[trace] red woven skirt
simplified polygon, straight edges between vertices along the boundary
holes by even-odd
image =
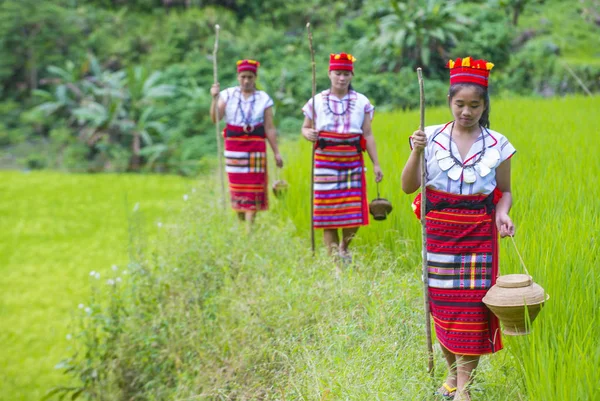
[[[316,147],[315,152],[314,179],[314,228],[333,229],[354,227],[368,224],[369,220],[363,157],[361,143],[362,134],[341,134],[322,131],[319,135],[322,147]]]
[[[495,212],[483,206],[476,208],[465,208],[461,206],[449,206],[439,210],[431,210],[426,215],[428,281],[431,313],[434,321],[436,335],[441,344],[454,354],[471,355],[479,355],[497,352],[502,349],[499,321],[485,305],[482,300],[489,288],[494,285],[498,274],[498,260],[497,231],[495,227]],[[431,206],[444,202],[448,205],[471,203],[481,204],[489,196],[485,195],[455,195],[427,188],[427,197]],[[414,203],[419,211],[420,195]]]
[[[224,131],[225,143],[225,157],[232,208],[236,211],[259,211],[268,209],[268,188],[266,147],[264,130],[262,126],[254,127],[254,131],[246,133],[242,127],[227,125]]]

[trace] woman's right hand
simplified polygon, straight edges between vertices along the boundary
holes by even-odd
[[[213,98],[219,97],[218,96],[220,92],[220,84],[218,83],[216,83],[211,86],[210,93],[212,97]]]
[[[317,141],[318,137],[318,131],[311,128],[303,128],[302,130],[302,134],[305,139],[311,142],[313,142]]]
[[[415,150],[420,153],[422,152],[426,145],[427,144],[427,140],[426,135],[423,131],[419,130],[418,130],[414,132],[413,133],[411,137],[413,146],[413,150]]]

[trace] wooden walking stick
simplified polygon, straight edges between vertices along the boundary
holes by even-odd
[[[434,364],[431,332],[430,309],[430,305],[428,293],[428,279],[427,256],[426,214],[426,167],[425,152],[423,151],[421,155],[421,217],[422,239],[422,275],[424,294],[424,300],[425,318],[427,342],[428,358],[428,371],[432,376],[434,372]],[[419,66],[417,69],[420,93],[420,130],[424,132],[425,103],[423,79],[422,74],[422,70]]]
[[[223,153],[221,145],[220,130],[220,122],[219,109],[218,105],[219,95],[217,95],[215,107],[215,113],[216,117],[215,130],[217,146],[218,159],[218,163],[219,177],[221,189],[221,204],[223,209],[225,209],[225,193],[224,182],[223,165],[222,161]],[[215,41],[213,53],[213,73],[214,83],[217,84],[218,82],[217,71],[217,59],[218,45],[219,31],[220,27],[217,23],[215,26]]]
[[[315,102],[316,90],[316,69],[313,45],[312,40],[312,34],[310,30],[310,22],[306,25],[309,43],[309,47],[311,55],[312,77],[312,128],[314,131],[316,124]],[[310,202],[311,206],[310,210],[311,216],[311,246],[313,257],[315,253],[314,215],[314,168],[315,150],[313,145],[311,152],[312,155],[311,160],[311,195]]]

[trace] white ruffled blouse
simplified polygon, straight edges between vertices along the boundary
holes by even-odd
[[[269,95],[263,91],[257,90],[245,100],[241,94],[241,90],[239,86],[228,88],[220,92],[220,99],[226,104],[225,113],[225,123],[236,126],[244,126],[248,124],[254,126],[264,123],[264,113],[266,109],[273,106],[273,101]]]
[[[426,167],[426,186],[445,192],[459,194],[490,194],[496,186],[496,168],[503,162],[513,156],[516,151],[513,145],[501,134],[490,129],[482,128],[482,132],[474,143],[463,161],[455,141],[451,141],[450,134],[453,122],[444,125],[430,126],[425,128],[427,139],[427,145],[425,149]]]

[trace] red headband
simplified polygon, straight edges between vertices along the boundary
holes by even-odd
[[[350,54],[345,53],[335,54],[331,53],[330,56],[329,71],[336,70],[344,70],[348,71],[353,72],[353,64],[356,59]]]
[[[260,64],[259,62],[254,60],[244,59],[245,60],[241,60],[237,61],[237,72],[239,73],[245,71],[250,71],[256,74],[257,74],[257,70]]]
[[[470,56],[462,59],[458,57],[455,61],[449,60],[446,67],[450,69],[450,84],[453,85],[459,83],[474,83],[488,88],[488,79],[490,72],[494,65],[494,64],[485,60],[473,60]]]

